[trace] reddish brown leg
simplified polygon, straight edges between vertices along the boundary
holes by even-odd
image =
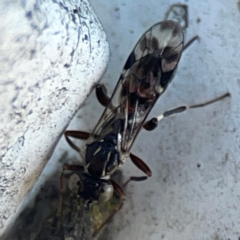
[[[110,100],[111,100],[109,96],[107,94],[107,89],[105,85],[103,84],[97,84],[96,89],[96,96],[99,102],[102,106],[107,107],[112,110],[114,109],[114,108]]]
[[[135,154],[130,153],[130,158],[134,164],[136,166],[148,176],[133,176],[129,177],[129,178],[123,185],[124,188],[129,182],[134,181],[143,181],[147,179],[149,177],[151,177],[152,173],[150,169],[141,159],[134,155]]]
[[[63,172],[67,170],[69,170],[75,172],[83,172],[84,171],[84,167],[81,165],[71,165],[65,164],[63,168]]]
[[[121,199],[121,200],[125,200],[125,198],[126,198],[123,190],[122,187],[118,186],[120,185],[115,182],[116,181],[110,180],[114,189],[114,190]]]
[[[81,131],[67,131],[66,130],[65,135],[66,140],[71,147],[78,152],[80,152],[80,149],[73,143],[69,137],[72,137],[77,139],[86,140],[90,137],[90,133]]]
[[[155,129],[158,125],[158,119],[157,118],[153,118],[149,120],[144,123],[143,128],[148,131],[151,131]]]
[[[142,176],[138,177],[134,176],[133,176],[129,177],[129,178],[123,185],[123,187],[126,187],[127,184],[132,181],[143,181],[147,180],[148,177],[146,176]]]
[[[97,84],[96,87],[95,93],[96,91],[96,96],[99,102],[102,106],[107,107],[110,101],[110,99],[107,94],[107,89],[105,85],[103,84]]]
[[[130,158],[134,164],[136,166],[142,171],[149,177],[151,177],[152,173],[149,167],[139,158],[135,155],[131,153],[130,154]]]

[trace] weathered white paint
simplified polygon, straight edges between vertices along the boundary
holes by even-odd
[[[0,4],[0,67],[0,145],[0,236],[13,222],[20,210],[24,198],[31,188],[40,174],[51,154],[57,141],[76,111],[89,93],[93,84],[98,81],[104,72],[107,64],[109,52],[105,34],[87,0],[65,1],[39,1],[35,0],[19,1],[2,0]]]

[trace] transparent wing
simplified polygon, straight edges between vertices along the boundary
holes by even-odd
[[[146,31],[140,39],[131,53],[124,67],[119,80],[112,95],[109,103],[102,115],[92,134],[92,139],[102,140],[108,134],[117,134],[118,138],[119,150],[122,152],[129,152],[132,145],[147,116],[158,98],[166,89],[168,85],[171,81],[181,56],[183,49],[183,39],[184,41],[183,31],[180,25],[173,21],[167,20],[156,24]]]

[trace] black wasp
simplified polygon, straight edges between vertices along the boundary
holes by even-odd
[[[147,117],[160,95],[166,90],[174,75],[184,49],[184,36],[182,27],[176,21],[166,20],[154,25],[144,33],[136,45],[128,58],[115,88],[111,97],[107,96],[106,88],[102,85],[97,85],[96,90],[96,94],[99,101],[102,105],[106,107],[101,117],[94,130],[90,133],[79,131],[66,131],[65,136],[67,141],[72,148],[79,152],[83,152],[70,140],[70,137],[87,140],[83,155],[83,165],[65,165],[64,170],[69,170],[78,174],[79,179],[78,184],[78,195],[84,200],[86,209],[94,202],[100,203],[108,201],[112,196],[114,191],[124,200],[124,193],[121,186],[114,181],[111,176],[126,160],[129,156],[132,161],[147,176],[141,177],[131,177],[126,183],[130,181],[139,181],[144,180],[152,174],[150,169],[139,157],[129,152],[138,134],[143,127],[146,130],[150,131],[156,128],[159,120],[183,112],[188,109],[202,107],[222,99],[230,95],[229,93],[223,95],[213,100],[200,104],[189,106],[182,106],[165,112],[159,116],[146,122]],[[190,43],[197,38],[196,36]]]

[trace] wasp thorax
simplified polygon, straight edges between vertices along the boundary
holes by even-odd
[[[87,146],[86,155],[87,171],[92,177],[96,178],[100,178],[104,176],[109,175],[113,172],[115,171],[119,164],[119,153],[115,148],[117,140],[116,141],[117,136],[114,134],[109,134],[101,141],[96,141],[92,143]]]

